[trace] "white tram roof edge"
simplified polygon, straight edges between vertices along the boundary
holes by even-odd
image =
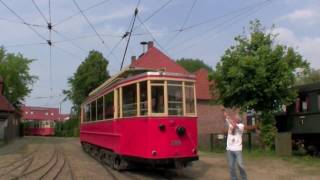
[[[90,91],[89,96],[93,95],[98,92],[106,86],[110,85],[118,81],[123,80],[124,77],[127,80],[147,75],[148,76],[152,75],[156,76],[159,75],[159,76],[163,75],[168,76],[172,76],[184,78],[190,78],[194,79],[196,77],[192,74],[185,74],[170,72],[165,72],[161,70],[148,69],[142,68],[130,67],[126,67],[118,73],[111,77],[95,89],[91,92]],[[125,77],[125,75],[129,75],[126,73],[131,72],[140,72],[138,71],[142,72],[129,77]]]

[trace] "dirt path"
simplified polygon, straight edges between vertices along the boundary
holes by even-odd
[[[227,164],[224,154],[201,154],[200,159],[191,166],[180,170],[170,170],[139,168],[122,172],[115,171],[110,168],[103,165],[81,150],[78,138],[33,137],[25,137],[14,142],[4,147],[0,148],[0,179],[59,179],[63,180],[72,179],[89,179],[98,180],[102,179],[119,180],[124,180],[171,179],[198,179],[211,180],[216,179],[220,180],[229,179]],[[292,179],[304,179],[309,180],[316,179],[320,179],[320,174],[319,167],[290,163],[281,159],[261,157],[259,158],[250,158],[245,158],[245,164],[249,179],[256,179],[260,180],[269,179],[277,179],[281,180]]]

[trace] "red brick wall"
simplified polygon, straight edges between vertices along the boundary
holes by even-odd
[[[222,110],[224,107],[220,105],[211,105],[210,106],[209,101],[204,101],[198,100],[197,104],[198,122],[198,134],[220,133],[222,133],[226,132],[226,126]],[[229,110],[228,110],[231,114],[236,112],[235,111]],[[246,120],[247,119],[243,118],[245,124],[246,124]]]

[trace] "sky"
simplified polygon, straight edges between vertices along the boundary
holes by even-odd
[[[129,28],[138,0],[74,0],[50,0],[50,9],[48,0],[0,0],[0,46],[4,46],[7,52],[21,53],[25,58],[34,59],[29,72],[39,78],[32,88],[33,90],[24,102],[26,105],[52,107],[61,107],[63,113],[69,113],[71,105],[70,101],[63,102],[62,90],[68,89],[68,80],[92,49],[102,52],[109,62],[108,70],[111,75],[119,71],[127,39],[121,41],[123,35]],[[250,20],[259,19],[268,30],[275,25],[271,32],[279,34],[275,42],[293,47],[306,59],[310,62],[312,68],[320,69],[320,61],[316,58],[320,56],[320,30],[320,0],[229,0],[225,1],[215,0],[140,0],[138,7],[138,14],[124,63],[125,66],[130,64],[130,57],[134,55],[139,56],[142,52],[141,41],[155,41],[155,46],[173,59],[186,58],[198,58],[214,68],[227,48],[235,44],[234,37],[247,31]],[[49,32],[46,25],[50,20],[50,13],[53,29],[51,38],[53,43],[51,61],[49,47],[46,42],[49,38]],[[5,5],[12,9],[16,14],[10,11]],[[78,5],[85,16],[79,12]],[[22,22],[31,24],[31,28]],[[89,19],[90,25],[85,19]]]

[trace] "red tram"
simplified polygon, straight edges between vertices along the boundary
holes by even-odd
[[[27,135],[31,135],[48,136],[53,136],[54,134],[54,129],[55,123],[56,122],[47,120],[48,121],[42,120],[44,121],[34,121],[26,123],[26,126],[24,130],[26,136]]]
[[[122,71],[117,75],[109,79],[91,93],[82,106],[80,134],[80,141],[85,151],[89,152],[97,157],[102,161],[117,170],[125,169],[129,162],[146,164],[150,164],[154,167],[184,167],[192,161],[198,160],[197,149],[197,120],[194,76],[174,73],[130,68]]]

